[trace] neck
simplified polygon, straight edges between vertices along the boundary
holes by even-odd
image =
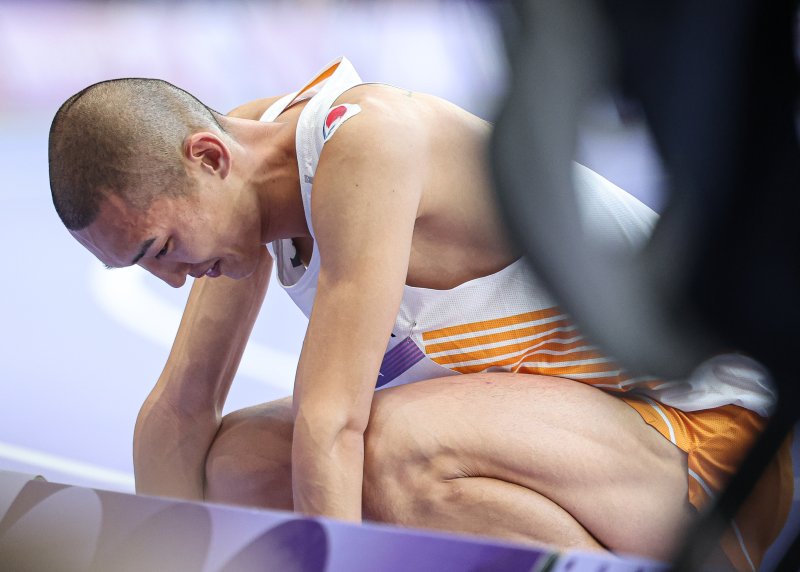
[[[235,137],[238,144],[238,164],[246,191],[254,196],[261,218],[261,241],[265,244],[277,239],[309,236],[301,195],[296,155],[295,132],[299,110],[291,109],[281,115],[280,122],[264,122],[233,118],[226,118],[226,128]]]

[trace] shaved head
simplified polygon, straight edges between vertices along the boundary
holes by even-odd
[[[97,217],[103,200],[110,194],[118,195],[135,208],[145,211],[156,197],[177,196],[188,191],[188,183],[182,161],[182,148],[185,138],[193,132],[206,131],[226,135],[219,121],[220,115],[206,106],[190,94],[165,81],[152,79],[128,78],[101,82],[90,86],[69,98],[58,110],[51,126],[49,138],[49,169],[52,198],[58,215],[69,230],[79,230],[89,226]]]

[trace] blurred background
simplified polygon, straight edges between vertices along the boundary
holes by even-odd
[[[296,90],[332,59],[345,54],[366,81],[387,83],[444,97],[491,121],[509,80],[500,27],[487,5],[479,2],[418,0],[370,2],[311,0],[300,1],[34,2],[0,0],[0,242],[5,245],[9,273],[0,289],[4,325],[0,353],[0,468],[44,475],[48,480],[120,491],[133,491],[131,448],[133,425],[140,405],[155,382],[166,359],[190,286],[175,291],[137,268],[108,272],[66,233],[52,208],[47,175],[47,136],[51,119],[63,100],[93,82],[120,77],[157,77],[181,86],[221,113],[249,100]],[[630,119],[614,100],[600,98],[587,109],[581,133],[578,159],[658,210],[661,204],[659,167],[645,125]],[[226,406],[227,411],[289,395],[307,321],[277,286],[271,288]]]
[[[0,2],[0,165],[5,175],[0,196],[0,231],[9,251],[11,271],[1,290],[5,322],[0,393],[0,468],[42,473],[52,480],[132,491],[131,438],[137,409],[156,380],[166,358],[190,287],[173,290],[137,268],[108,272],[66,233],[52,208],[47,175],[47,135],[52,116],[65,99],[91,83],[117,77],[159,77],[184,88],[221,113],[246,101],[296,90],[329,61],[346,54],[366,81],[384,82],[445,97],[490,121],[508,79],[502,39],[496,20],[483,3],[471,2],[308,2]],[[289,394],[306,322],[279,287],[273,287],[227,403],[227,411]],[[613,107],[599,105],[585,138],[587,151],[604,173],[625,188],[642,193],[651,187],[642,129],[622,129]]]

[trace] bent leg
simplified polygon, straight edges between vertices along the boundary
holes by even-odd
[[[292,420],[291,401],[289,397],[230,413],[225,416],[207,457],[205,481],[205,499],[214,502],[272,509],[292,510],[291,463]],[[450,509],[458,512],[461,505],[476,496],[481,498],[486,512],[495,515],[492,523],[482,522],[481,526],[471,530],[443,523],[442,528],[515,539],[514,531],[521,526],[534,530],[547,530],[553,537],[539,537],[542,541],[584,548],[598,547],[597,542],[566,512],[547,499],[515,485],[489,478],[455,481],[450,489]],[[364,492],[364,518],[411,526],[433,527],[432,521],[426,517],[395,520],[387,514],[384,504],[392,501],[379,488],[372,493]],[[382,465],[384,456],[390,464],[393,457],[389,450],[379,447],[367,447],[365,474],[385,474],[390,465]],[[375,398],[371,423],[387,427],[374,417],[391,413],[378,405],[387,393],[379,392]],[[400,438],[414,440],[414,431],[407,429],[393,435],[391,447],[397,446]],[[400,499],[415,494],[413,489],[403,490]],[[415,475],[409,482],[423,483],[424,479]],[[427,502],[424,494],[416,499],[422,503]],[[427,433],[428,428],[420,426],[415,428]],[[518,540],[531,540],[523,534]]]
[[[640,416],[622,401],[583,384],[562,379],[512,374],[480,374],[426,381],[377,392],[365,441],[364,517],[397,524],[479,534],[523,541],[540,541],[563,547],[602,547],[665,559],[694,513],[687,502],[686,456],[642,421]],[[209,453],[206,465],[206,498],[211,501],[290,510],[292,506],[291,479],[291,448],[292,426],[291,397],[227,415]]]
[[[687,497],[686,455],[650,427],[624,402],[599,390],[574,381],[530,375],[500,374],[477,374],[427,381],[381,391],[376,398],[366,440],[367,458],[380,458],[380,462],[366,464],[364,489],[366,514],[376,520],[577,547],[604,546],[612,550],[667,559],[694,514]]]

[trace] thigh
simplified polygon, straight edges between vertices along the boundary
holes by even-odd
[[[687,499],[687,471],[685,454],[653,429],[630,407],[621,400],[587,385],[565,379],[521,374],[490,373],[436,379],[380,391],[375,398],[367,442],[368,452],[379,446],[392,452],[369,452],[386,463],[395,463],[413,479],[423,466],[443,479],[478,476],[495,478],[531,489],[562,507],[603,544],[614,550],[652,554],[667,553],[694,514]]]

